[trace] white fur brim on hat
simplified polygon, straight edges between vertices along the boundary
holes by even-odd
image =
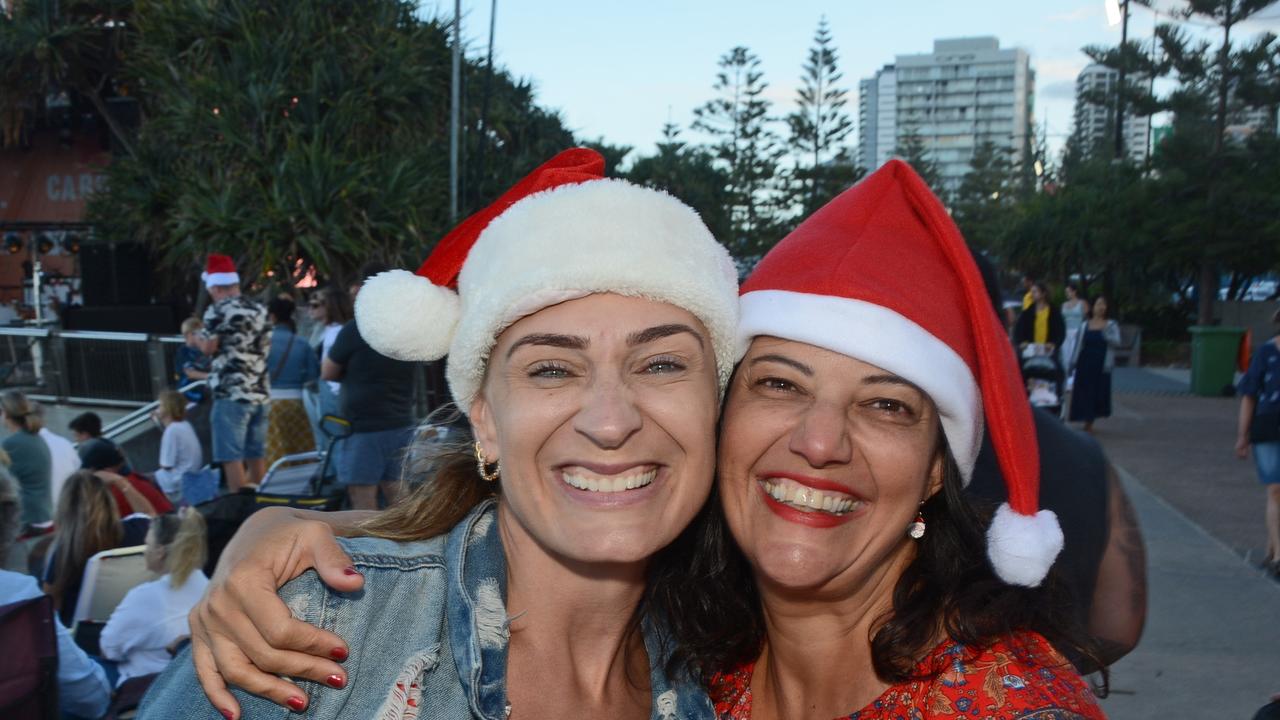
[[[434,360],[448,354],[447,378],[458,408],[468,413],[484,378],[488,356],[499,334],[518,319],[553,305],[599,292],[659,300],[686,310],[699,319],[709,332],[722,391],[736,362],[737,272],[728,253],[691,208],[666,193],[619,180],[603,179],[553,188],[521,199],[492,221],[473,244],[459,276],[457,293],[402,270],[384,273],[366,282],[357,297],[356,317],[363,338],[382,354],[406,360]]]
[[[1029,587],[1036,587],[1042,582],[1064,545],[1064,537],[1056,516],[1051,510],[1041,510],[1034,515],[1024,515],[1016,512],[1005,502],[997,509],[987,536],[989,558],[996,573],[1004,582]]]
[[[462,409],[468,412],[483,379],[488,356],[500,332],[520,318],[557,303],[595,293],[611,293],[661,301],[688,310],[708,329],[723,389],[735,363],[735,333],[738,315],[736,269],[726,249],[716,241],[694,210],[667,193],[614,179],[604,179],[550,189],[519,201],[490,223],[477,239],[460,274],[458,286],[462,304],[461,316],[449,353],[447,376],[453,394]]]
[[[984,424],[983,407],[977,383],[969,366],[952,348],[906,317],[881,305],[843,297],[778,290],[762,290],[745,293],[740,300],[739,352],[744,354],[752,339],[758,336],[771,336],[817,346],[864,362],[896,375],[917,386],[931,398],[937,408],[948,445],[966,484],[970,480],[981,445]]]
[[[240,279],[238,273],[234,272],[223,272],[207,273],[202,273],[202,279],[204,280],[206,287],[214,287],[236,285],[240,283]]]

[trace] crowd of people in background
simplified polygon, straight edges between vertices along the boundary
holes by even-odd
[[[7,571],[0,575],[0,602],[31,601],[46,593],[58,622],[60,706],[78,717],[102,717],[109,700],[135,702],[187,637],[187,614],[209,582],[203,570],[209,541],[201,514],[192,509],[193,484],[219,467],[227,492],[254,488],[276,460],[317,450],[333,452],[333,474],[347,490],[351,508],[375,508],[394,501],[401,459],[418,422],[414,405],[415,363],[391,360],[372,350],[354,325],[352,300],[361,284],[318,288],[300,300],[307,308],[300,324],[295,296],[282,293],[264,304],[242,292],[231,259],[214,256],[205,279],[210,301],[202,315],[181,323],[183,342],[175,351],[171,388],[158,394],[152,418],[160,435],[158,456],[130,460],[121,446],[104,434],[103,419],[95,412],[80,413],[67,424],[68,438],[46,427],[41,407],[16,389],[0,394],[0,417],[8,433],[0,445],[1,558]],[[130,590],[102,629],[91,656],[72,638],[87,565],[96,554],[141,546],[154,579]],[[349,423],[354,433],[335,446],[321,428],[325,416],[336,416]],[[199,406],[209,419],[209,447],[188,417]],[[382,265],[362,267],[360,278],[386,270]]]
[[[1064,300],[1056,305],[1053,289],[1045,283],[1024,275],[1022,309],[1013,323],[1012,336],[1026,369],[1028,358],[1043,358],[1052,364],[1059,394],[1070,399],[1059,403],[1063,419],[1073,423],[1081,423],[1084,432],[1092,432],[1096,421],[1111,415],[1111,377],[1115,364],[1115,351],[1122,343],[1121,331],[1117,322],[1110,318],[1108,298],[1100,294],[1088,300],[1076,283],[1068,283],[1063,287]]]

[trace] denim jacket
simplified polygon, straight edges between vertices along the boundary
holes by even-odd
[[[289,583],[279,592],[295,616],[346,638],[351,653],[343,665],[349,674],[347,690],[336,690],[306,681],[299,682],[310,702],[302,717],[443,720],[505,720],[510,711],[506,697],[505,680],[509,620],[505,608],[506,563],[496,524],[496,500],[483,502],[445,536],[407,544],[372,537],[340,540],[365,579],[362,592],[342,594],[327,589],[312,570]],[[714,720],[714,709],[703,688],[688,678],[670,679],[663,673],[665,637],[655,623],[646,621],[643,632],[651,664],[652,720]],[[189,649],[184,651],[155,682],[142,704],[138,718],[222,718],[205,699],[194,673]],[[300,717],[269,701],[233,688],[247,719]],[[576,717],[572,709],[566,709],[565,717]]]
[[[297,335],[284,325],[278,325],[272,330],[270,351],[266,362],[272,391],[287,390],[300,391],[306,383],[319,377],[318,359],[315,353],[301,336]]]

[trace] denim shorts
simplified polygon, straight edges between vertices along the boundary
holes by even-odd
[[[396,481],[400,479],[405,452],[414,437],[415,427],[353,434],[335,444],[339,483],[346,485],[374,485],[379,483]]]
[[[1275,484],[1280,483],[1280,442],[1254,443],[1252,447],[1255,464],[1260,482],[1264,484]]]
[[[215,399],[211,410],[212,461],[216,463],[265,458],[268,404],[244,402],[225,399]]]

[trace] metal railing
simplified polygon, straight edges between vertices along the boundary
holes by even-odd
[[[89,404],[109,406],[138,407],[154,400],[160,391],[170,387],[173,374],[173,348],[184,341],[180,337],[147,335],[140,333],[76,331],[29,327],[0,327],[0,386],[22,388],[33,398],[44,402]]]
[[[162,427],[153,418],[153,413],[159,406],[159,401],[152,401],[105,426],[102,431],[102,437],[111,440],[121,447],[134,469],[153,473],[158,463],[160,444],[163,432]],[[211,448],[209,418],[210,402],[188,405],[186,419],[192,426],[203,448]],[[181,393],[207,386],[206,381],[198,380],[178,388]]]
[[[161,391],[174,387],[176,349],[185,342],[181,336],[166,336],[122,332],[64,331],[53,328],[21,327],[0,327],[0,388],[18,388],[40,402],[140,408],[154,401]],[[416,414],[421,418],[443,402],[448,394],[440,365],[423,363],[415,374],[413,387],[405,389],[414,393]]]

